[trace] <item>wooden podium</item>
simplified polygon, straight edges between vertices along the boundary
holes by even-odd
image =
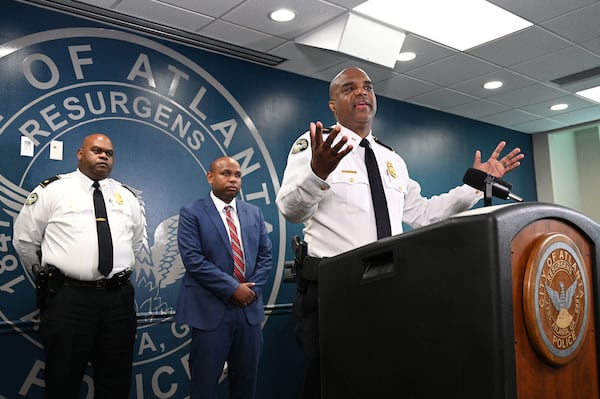
[[[323,398],[358,398],[599,399],[599,295],[600,225],[578,212],[556,205],[537,203],[521,203],[475,209],[436,224],[382,240],[323,261],[319,273],[321,362]]]

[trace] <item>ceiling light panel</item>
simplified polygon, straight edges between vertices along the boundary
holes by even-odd
[[[441,0],[369,0],[353,8],[354,11],[398,28],[406,32],[411,32],[455,49],[463,51],[525,28],[532,25],[530,22],[484,0],[459,0],[455,1]]]
[[[295,39],[296,43],[336,51],[369,61],[386,67],[393,68],[405,38],[405,34],[398,30],[371,20],[359,15],[351,13],[341,16],[321,27],[302,35]],[[386,44],[382,46],[375,45],[374,42]]]
[[[580,91],[576,92],[576,94],[580,96],[596,102],[600,103],[600,86],[596,86],[598,87],[595,87]]]

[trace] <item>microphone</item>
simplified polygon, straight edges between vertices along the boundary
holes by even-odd
[[[492,195],[502,199],[510,199],[516,202],[523,202],[523,198],[511,192],[512,185],[500,179],[474,168],[469,168],[466,172],[463,178],[463,182],[468,185],[481,191],[486,192],[486,184],[491,184],[492,188]]]

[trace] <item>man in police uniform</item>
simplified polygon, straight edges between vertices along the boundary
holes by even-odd
[[[139,202],[129,189],[109,177],[113,166],[114,152],[111,140],[103,134],[93,134],[85,138],[77,152],[78,166],[76,171],[46,180],[33,190],[17,218],[14,227],[14,245],[24,265],[35,270],[40,268],[48,274],[48,294],[41,306],[41,330],[45,355],[45,396],[52,399],[75,399],[80,397],[80,385],[88,362],[92,363],[94,379],[94,398],[99,399],[128,399],[131,383],[133,348],[136,331],[136,315],[134,307],[134,290],[128,279],[135,262],[134,253],[141,247],[145,233],[145,222]],[[98,223],[106,223],[108,218],[109,234],[113,252],[108,254],[112,270],[100,272],[98,268],[99,258]],[[97,203],[104,202],[106,213],[105,217],[97,217],[93,197],[95,181],[102,195]]]
[[[322,122],[310,123],[310,129],[296,141],[289,154],[281,186],[276,201],[279,209],[289,222],[304,224],[303,234],[308,246],[306,258],[302,267],[293,311],[296,319],[296,337],[303,352],[305,361],[304,380],[300,398],[320,398],[320,379],[318,329],[318,284],[318,263],[321,258],[333,256],[375,241],[379,238],[374,207],[365,159],[366,146],[370,147],[374,153],[385,195],[383,209],[387,206],[389,215],[387,235],[402,234],[402,222],[406,223],[414,228],[433,223],[470,208],[482,198],[482,193],[468,186],[458,186],[447,193],[427,199],[422,196],[420,185],[410,178],[405,161],[390,148],[378,142],[371,133],[372,122],[378,108],[372,83],[364,70],[349,67],[340,73],[331,81],[329,107],[338,123],[325,134]],[[482,164],[480,151],[476,152],[473,167],[498,177],[519,166],[523,156],[518,148],[499,159],[506,142],[500,142],[488,160]]]

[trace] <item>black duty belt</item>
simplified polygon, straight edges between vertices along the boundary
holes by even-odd
[[[93,281],[84,281],[71,278],[67,276],[63,276],[64,285],[67,286],[83,287],[92,288],[99,290],[114,290],[123,286],[129,281],[129,278],[133,271],[129,269],[124,271],[123,271],[116,274],[112,277],[108,279],[105,278]]]
[[[318,278],[319,264],[323,258],[319,258],[310,256],[305,256],[302,266],[302,270],[301,274],[303,279],[305,280],[317,282]]]

